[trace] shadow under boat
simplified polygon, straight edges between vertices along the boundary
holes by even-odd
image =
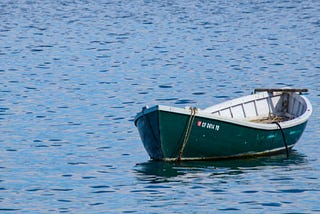
[[[307,163],[306,157],[304,154],[300,153],[293,149],[288,159],[285,154],[281,154],[273,156],[264,157],[260,157],[241,159],[231,159],[216,161],[194,161],[172,162],[167,162],[151,160],[143,163],[139,163],[134,166],[134,171],[138,179],[153,182],[159,182],[164,181],[169,178],[179,177],[186,174],[190,174],[200,172],[206,172],[215,173],[218,169],[221,173],[233,175],[236,173],[240,174],[244,173],[248,170],[261,170],[265,169],[270,166],[279,167],[288,167],[292,165],[302,165]]]

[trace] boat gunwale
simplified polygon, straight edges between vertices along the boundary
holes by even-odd
[[[205,110],[199,109],[196,114],[196,117],[201,117],[206,119],[210,119],[224,122],[242,126],[248,127],[256,129],[269,130],[276,130],[280,128],[277,125],[272,123],[259,123],[241,119],[224,117],[222,116],[213,115],[204,109]],[[186,108],[168,106],[164,105],[156,105],[149,108],[145,108],[140,112],[136,116],[134,120],[135,126],[138,119],[144,115],[157,110],[162,111],[187,115],[190,115],[191,113],[190,109],[186,107]],[[296,126],[303,123],[307,121],[312,113],[312,108],[311,104],[307,98],[299,94],[306,103],[306,108],[305,112],[301,115],[291,120],[285,121],[280,122],[282,128],[288,128]],[[251,97],[254,98],[257,94],[253,94],[223,102],[223,103],[216,104],[220,106],[224,104],[240,101],[244,99],[247,99]],[[263,93],[258,93],[259,95]]]

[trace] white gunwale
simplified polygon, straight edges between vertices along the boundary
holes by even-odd
[[[294,118],[289,120],[280,122],[282,128],[289,128],[298,125],[307,121],[312,113],[312,106],[307,98],[294,92],[275,92],[271,93],[267,91],[265,92],[260,92],[255,94],[249,95],[234,99],[203,109],[198,109],[195,117],[201,117],[209,119],[217,120],[237,125],[249,127],[257,129],[274,130],[279,128],[276,124],[252,122],[252,120],[267,116],[271,113],[279,113],[276,106],[279,104],[281,99],[284,99],[283,96],[288,96],[289,107],[292,114],[287,114],[287,116],[291,116]],[[144,114],[159,110],[169,112],[181,114],[190,115],[191,111],[188,107],[181,108],[162,105],[158,105],[150,108],[146,108],[136,116],[135,121]],[[260,110],[258,104],[260,101],[266,104],[263,108],[263,113],[259,113]],[[248,107],[251,104],[250,110],[254,109],[254,115],[246,109],[246,103]],[[219,115],[223,112],[228,115],[223,116]]]

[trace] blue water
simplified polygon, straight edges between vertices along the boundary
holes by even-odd
[[[320,213],[320,169],[319,165],[320,113],[320,2],[315,0],[297,1],[197,1],[186,0],[182,1],[93,1],[77,0],[73,1],[27,0],[7,1],[1,0],[0,6],[0,213],[150,213],[316,213]],[[253,159],[212,162],[163,163],[149,161],[133,122],[134,115],[145,105],[161,104],[182,107],[189,105],[203,108],[222,101],[251,93],[255,87],[309,87],[307,96],[313,104],[314,112],[301,139],[288,159],[283,155]]]

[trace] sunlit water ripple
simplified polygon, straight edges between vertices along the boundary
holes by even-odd
[[[319,140],[320,70],[320,3],[316,1],[257,1],[253,2],[203,1],[59,1],[19,1],[0,1],[0,211],[11,213],[122,213],[157,213],[162,212],[195,213],[227,212],[232,213],[320,213],[320,175],[318,147]],[[145,105],[161,104],[182,107],[190,105],[202,108],[232,98],[248,94],[256,87],[286,87],[309,87],[308,96],[314,107],[313,115],[302,138],[289,158],[284,155],[235,161],[166,163],[149,161],[133,122],[134,115]]]

